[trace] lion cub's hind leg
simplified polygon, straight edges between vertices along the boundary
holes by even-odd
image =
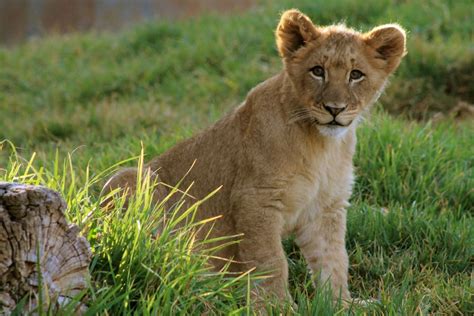
[[[113,191],[120,188],[120,195],[124,194],[126,195],[126,199],[124,207],[127,207],[128,203],[128,199],[136,192],[137,182],[137,168],[126,168],[119,171],[110,178],[105,184],[102,190],[102,195],[104,196],[108,195]],[[101,204],[101,208],[108,208],[113,207],[113,197],[109,195]]]

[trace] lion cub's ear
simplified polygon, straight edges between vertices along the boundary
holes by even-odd
[[[281,57],[286,58],[291,57],[293,53],[303,46],[308,42],[317,38],[319,34],[318,31],[312,22],[306,15],[295,9],[290,9],[292,10],[285,11],[282,15],[276,31],[276,40],[278,49]]]
[[[366,43],[375,50],[376,54],[374,57],[384,61],[384,68],[387,73],[393,72],[398,66],[402,58],[406,53],[406,35],[403,28],[396,24],[387,24],[375,28],[371,31],[363,35],[363,37]]]

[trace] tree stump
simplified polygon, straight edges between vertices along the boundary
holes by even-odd
[[[77,226],[67,223],[64,213],[67,205],[60,194],[45,187],[0,182],[0,313],[9,314],[20,300],[26,296],[26,304],[24,308],[28,311],[38,308],[56,307],[67,302],[69,298],[78,294],[86,288],[89,276],[88,268],[90,263],[91,257],[90,245],[84,237],[78,236],[79,230]],[[85,306],[79,305],[77,311],[83,310]],[[38,306],[40,302],[44,306]]]

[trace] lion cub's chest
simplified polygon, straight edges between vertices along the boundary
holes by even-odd
[[[314,220],[322,209],[331,207],[334,203],[347,201],[350,197],[353,179],[352,156],[341,155],[336,151],[320,155],[313,160],[304,162],[289,180],[285,196],[286,198],[285,209],[282,213],[285,221],[285,233],[291,233],[299,220]]]

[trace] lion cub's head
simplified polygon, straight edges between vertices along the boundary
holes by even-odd
[[[308,17],[296,10],[289,10],[283,14],[276,31],[277,46],[285,65],[285,70],[299,100],[299,108],[295,110],[293,119],[309,121],[317,125],[319,131],[323,134],[329,136],[336,136],[344,134],[348,126],[355,122],[363,111],[375,102],[382,91],[388,77],[398,66],[405,53],[405,32],[400,26],[393,24],[379,26],[367,33],[360,33],[341,25],[322,27],[315,26]]]

